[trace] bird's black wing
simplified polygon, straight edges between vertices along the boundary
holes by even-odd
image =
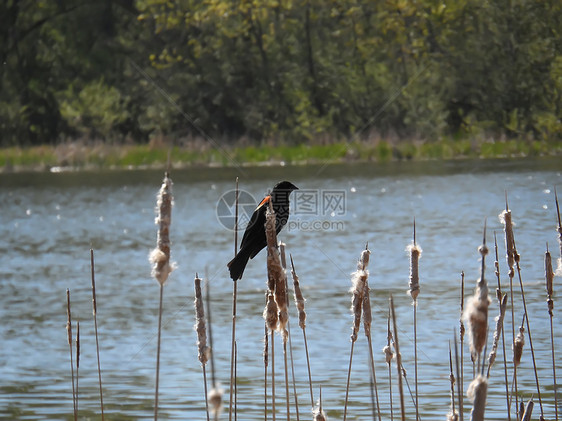
[[[262,200],[256,208],[251,217],[248,223],[246,228],[240,245],[240,249],[241,249],[248,245],[252,241],[252,237],[259,231],[258,225],[261,224],[263,229],[265,222],[265,211],[264,207],[267,206],[272,196],[268,195]]]

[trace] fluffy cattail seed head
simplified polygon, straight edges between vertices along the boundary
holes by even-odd
[[[224,391],[221,387],[217,386],[212,388],[209,393],[209,406],[213,415],[216,420],[219,416],[222,409],[222,398]]]
[[[366,249],[362,253],[357,265],[357,271],[353,272],[351,280],[352,284],[350,291],[352,295],[351,299],[352,303],[351,310],[354,316],[354,323],[352,327],[351,341],[354,342],[357,340],[357,334],[359,330],[363,307],[364,297],[366,289],[366,284],[368,276],[367,266],[368,264],[370,251]]]
[[[169,275],[175,267],[175,263],[170,263],[170,236],[171,214],[173,201],[172,190],[172,181],[166,172],[162,185],[158,194],[157,203],[157,216],[155,221],[158,226],[157,241],[157,246],[150,254],[149,259],[152,264],[152,276],[158,281],[160,285],[164,285]]]
[[[263,316],[265,320],[267,328],[271,331],[277,330],[278,316],[278,310],[276,302],[275,302],[273,294],[269,291],[267,298],[267,303],[264,312]]]
[[[490,300],[488,296],[488,289],[486,283],[479,280],[474,296],[468,300],[465,318],[468,324],[468,328],[470,341],[471,354],[475,360],[477,355],[481,353],[486,343],[487,328],[488,310],[490,304]]]
[[[473,408],[471,412],[471,421],[483,421],[484,417],[487,394],[488,383],[486,378],[480,374],[470,383],[467,393],[467,395],[473,403]]]
[[[383,348],[383,352],[385,355],[385,360],[387,364],[390,364],[392,360],[394,355],[392,350],[390,346],[388,345],[387,345]]]

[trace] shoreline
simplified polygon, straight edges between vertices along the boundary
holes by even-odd
[[[174,169],[275,167],[319,165],[409,162],[448,161],[536,158],[562,156],[562,142],[552,141],[466,139],[462,140],[441,140],[433,142],[410,141],[392,142],[383,140],[369,141],[335,142],[323,144],[271,145],[252,146],[232,145],[213,148],[203,142],[195,142],[179,146],[171,146],[162,142],[139,145],[126,144],[122,145],[75,141],[53,146],[10,147],[0,148],[0,173],[51,173],[110,170],[164,170],[168,165],[169,155]]]

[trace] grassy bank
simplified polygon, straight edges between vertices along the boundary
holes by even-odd
[[[170,150],[175,167],[204,166],[213,166],[224,167],[240,165],[265,165],[352,162],[384,162],[406,160],[501,158],[533,156],[553,156],[562,155],[562,143],[558,141],[545,141],[514,139],[500,139],[480,138],[459,140],[445,139],[434,141],[397,141],[387,140],[320,142],[294,145],[266,143],[258,146],[241,144],[227,145],[212,144],[201,140],[197,141],[183,142],[180,146],[171,146],[166,142],[152,142],[144,145],[124,144],[105,144],[101,142],[69,142],[54,146],[12,147],[0,149],[0,167],[4,172],[21,171],[48,171],[60,168],[85,169],[141,168],[163,168],[166,164]]]

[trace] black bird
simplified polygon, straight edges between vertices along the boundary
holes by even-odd
[[[266,247],[265,222],[266,218],[266,211],[271,201],[276,217],[276,232],[279,233],[288,220],[289,216],[289,196],[292,191],[298,189],[295,185],[288,181],[281,181],[273,187],[271,193],[264,198],[259,204],[253,213],[244,233],[238,254],[227,265],[229,269],[231,278],[233,281],[241,278],[249,259],[254,258],[262,249]]]

